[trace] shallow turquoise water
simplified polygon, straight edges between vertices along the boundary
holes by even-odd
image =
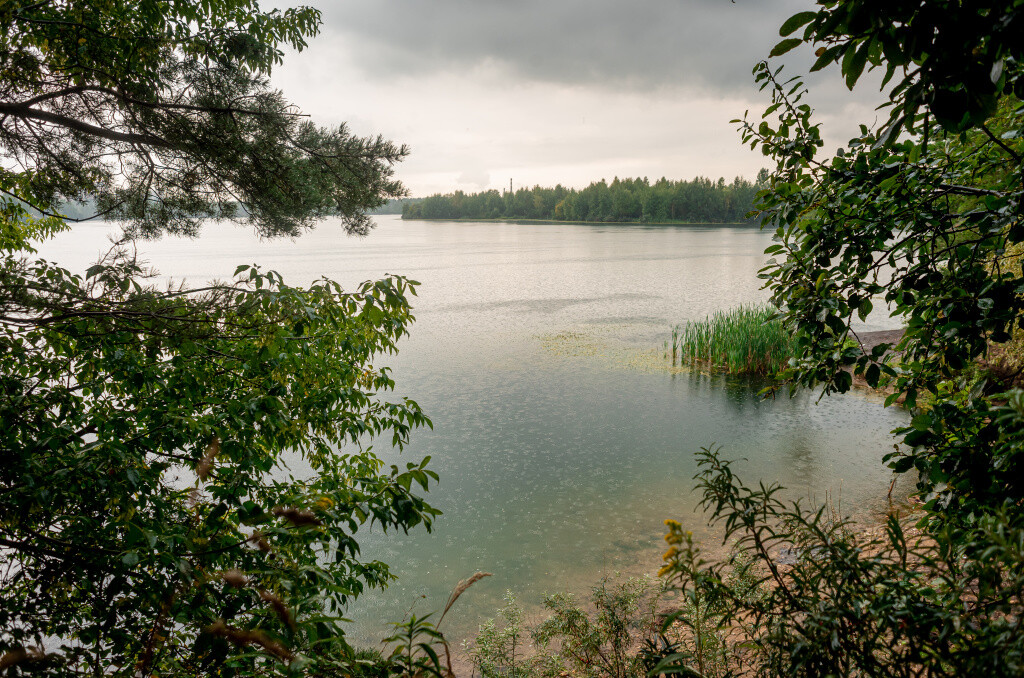
[[[142,245],[143,254],[161,273],[196,283],[229,276],[237,264],[257,262],[281,272],[293,285],[325,275],[349,285],[390,272],[406,275],[422,282],[415,305],[417,320],[392,364],[399,394],[414,397],[433,420],[435,429],[418,431],[403,456],[411,460],[429,454],[441,479],[430,500],[445,513],[432,534],[362,534],[363,556],[389,562],[401,579],[387,591],[367,593],[351,610],[354,637],[366,643],[385,635],[384,621],[400,619],[412,605],[418,614],[442,607],[454,583],[480,569],[495,574],[467,591],[445,625],[456,638],[472,632],[497,607],[506,588],[514,590],[529,610],[536,610],[545,592],[583,590],[603,574],[656,572],[665,517],[677,518],[711,542],[716,538],[695,510],[693,453],[705,445],[719,444],[751,484],[761,479],[786,484],[792,496],[821,503],[829,493],[845,513],[883,511],[889,479],[879,460],[893,445],[887,432],[905,420],[901,411],[883,409],[877,399],[856,395],[818,400],[814,393],[762,402],[745,382],[667,371],[659,351],[671,326],[730,306],[766,299],[756,275],[770,236],[752,227],[527,225],[415,222],[381,216],[378,229],[365,239],[346,238],[331,222],[293,242],[260,242],[244,229],[212,224],[199,240],[166,239]],[[80,226],[41,250],[71,268],[83,269],[96,257],[107,225]],[[376,447],[388,461],[395,453]]]

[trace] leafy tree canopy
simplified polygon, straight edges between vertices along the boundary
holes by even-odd
[[[377,357],[393,351],[412,320],[409,299],[416,284],[399,276],[366,283],[348,293],[326,279],[305,288],[290,287],[274,272],[241,265],[232,281],[196,289],[154,287],[124,242],[82,276],[32,256],[32,242],[67,227],[55,206],[95,195],[100,215],[123,220],[128,238],[165,232],[196,234],[203,217],[233,217],[239,204],[262,235],[293,235],[338,211],[348,232],[364,233],[370,226],[363,212],[402,192],[390,169],[406,152],[381,139],[354,138],[344,128],[320,129],[300,115],[265,80],[285,44],[299,49],[318,30],[319,14],[307,8],[265,13],[251,0],[66,2],[11,0],[0,4],[0,410],[0,664],[11,675],[322,675],[352,668],[341,616],[348,600],[390,579],[387,564],[360,559],[356,532],[367,525],[404,530],[430,524],[437,513],[420,495],[437,476],[419,461],[388,469],[367,445],[377,438],[402,448],[414,428],[430,423],[413,400],[385,398],[395,384]],[[287,469],[297,463],[313,470],[297,477]]]
[[[297,112],[265,79],[281,58],[280,45],[301,49],[319,28],[320,12],[309,8],[262,12],[255,0],[168,0],[52,1],[11,0],[0,7],[0,69],[0,148],[8,160],[0,174],[0,191],[49,213],[57,202],[98,196],[100,213],[124,219],[134,232],[150,235],[165,231],[195,233],[202,217],[232,217],[241,202],[261,235],[296,234],[319,218],[337,212],[350,232],[365,233],[371,224],[363,212],[403,193],[390,167],[407,152],[382,139],[353,137],[346,128],[319,128]]]
[[[899,432],[903,445],[886,458],[895,472],[916,471],[926,511],[920,535],[893,514],[882,531],[861,532],[824,507],[814,512],[778,500],[778,486],[745,487],[715,449],[698,454],[703,505],[733,543],[743,563],[756,563],[754,588],[738,584],[731,566],[706,562],[681,524],[670,520],[663,572],[701,616],[682,610],[666,620],[684,625],[697,648],[669,647],[653,674],[696,676],[868,676],[1021,675],[1024,655],[1021,628],[1024,594],[1024,392],[1020,388],[1024,302],[1022,198],[1024,191],[1024,108],[1021,104],[1024,4],[1019,0],[962,3],[951,0],[820,0],[816,11],[801,12],[784,23],[774,56],[806,44],[817,51],[816,70],[835,65],[851,89],[868,68],[884,69],[888,117],[827,156],[801,81],[761,62],[754,77],[773,98],[760,120],[740,120],[743,139],[777,164],[756,204],[760,215],[776,233],[762,274],[798,345],[786,374],[796,384],[845,392],[856,374],[892,390],[889,405],[902,397],[914,417]],[[907,328],[900,342],[865,351],[858,338],[858,320],[875,317],[871,311],[895,315]],[[796,557],[781,563],[783,547]]]
[[[830,157],[822,157],[820,132],[799,80],[783,80],[780,71],[762,63],[755,70],[757,80],[773,97],[761,121],[743,121],[743,139],[778,162],[757,207],[778,241],[768,251],[774,257],[764,272],[774,300],[795,328],[799,349],[788,375],[798,383],[845,392],[851,384],[850,368],[872,385],[887,384],[915,413],[912,425],[900,432],[905,446],[888,458],[898,473],[915,469],[929,508],[964,517],[1024,500],[1023,470],[1017,419],[995,416],[992,407],[1005,402],[1010,381],[976,373],[970,366],[1018,333],[1024,321],[1024,279],[1018,254],[1024,235],[1021,200],[1024,189],[1024,109],[1021,105],[1024,6],[1014,1],[968,3],[945,1],[880,3],[873,0],[821,1],[819,11],[796,14],[782,28],[784,38],[772,53],[781,53],[805,43],[818,47],[816,69],[836,64],[851,88],[867,68],[882,68],[889,87],[889,118],[874,129],[862,125],[860,135]],[[867,355],[856,344],[855,323],[873,311],[899,317],[908,329],[898,346],[881,345]]]

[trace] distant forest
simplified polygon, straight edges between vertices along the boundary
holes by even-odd
[[[56,211],[71,220],[83,220],[95,218],[98,211],[95,198],[88,198],[81,202],[66,202],[61,204]],[[384,204],[377,208],[366,212],[372,215],[395,215],[402,214],[404,204],[415,199],[404,198],[400,199],[390,199]],[[244,216],[248,213],[243,205],[237,204],[240,215]],[[38,211],[30,208],[29,211],[35,216],[39,216]]]
[[[495,190],[468,194],[461,191],[422,198],[391,199],[368,214],[401,214],[403,219],[509,219],[592,222],[691,223],[742,223],[751,209],[755,194],[764,186],[739,177],[727,184],[722,177],[716,181],[697,176],[693,181],[660,179],[652,184],[647,178],[602,180],[579,190],[561,186],[524,188],[512,192]],[[88,199],[82,202],[61,204],[59,211],[71,220],[93,218],[97,211],[95,200]]]
[[[675,222],[698,223],[740,223],[746,221],[746,214],[751,211],[754,198],[762,186],[739,177],[727,184],[722,177],[716,181],[700,176],[691,181],[674,181],[663,178],[651,184],[647,178],[603,180],[591,184],[582,190],[568,189],[560,185],[553,188],[539,187],[500,192],[496,190],[469,194],[460,191],[450,194],[432,196],[403,204],[402,219],[529,219],[559,221],[668,223]]]
[[[374,215],[392,215],[403,214],[404,206],[408,203],[417,202],[421,199],[409,198],[387,199],[385,204],[372,210],[367,211],[367,214]]]

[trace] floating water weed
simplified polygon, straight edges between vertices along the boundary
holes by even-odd
[[[773,375],[784,366],[793,353],[792,337],[778,317],[775,309],[769,306],[741,306],[737,308],[718,312],[704,319],[673,328],[672,337],[672,363],[674,367],[678,356],[679,364],[687,363],[713,369],[722,369],[734,374]]]

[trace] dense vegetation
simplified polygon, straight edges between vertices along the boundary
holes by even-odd
[[[547,616],[541,621],[527,624],[512,592],[506,592],[505,606],[498,610],[497,618],[486,621],[474,639],[463,644],[481,678],[552,678],[569,675],[615,678],[639,678],[651,667],[650,658],[642,649],[642,639],[655,637],[658,626],[657,614],[663,588],[649,577],[620,581],[602,580],[592,587],[590,600],[580,601],[572,594],[554,594],[546,597],[544,605]]]
[[[765,306],[740,306],[675,328],[672,334],[671,357],[673,365],[686,363],[712,370],[720,369],[734,374],[773,376],[779,373],[792,355],[794,348],[792,335],[779,317],[777,309]]]
[[[223,273],[230,281],[194,290],[151,286],[131,255],[130,238],[167,232],[195,234],[205,217],[240,217],[264,236],[300,234],[321,216],[339,214],[347,232],[362,233],[372,225],[363,212],[402,192],[390,169],[406,152],[381,139],[360,139],[341,128],[320,128],[296,111],[265,79],[286,46],[300,50],[319,27],[319,12],[308,7],[264,13],[254,0],[210,0],[202,3],[141,0],[42,2],[14,0],[0,5],[0,523],[0,670],[7,675],[350,675],[356,657],[344,640],[343,609],[361,591],[390,580],[388,565],[360,558],[357,533],[371,522],[396,531],[430,524],[436,513],[420,496],[436,476],[419,461],[386,468],[367,443],[404,445],[413,429],[430,423],[414,401],[383,397],[394,385],[387,370],[374,366],[408,330],[415,282],[392,276],[346,292],[327,279],[302,289],[252,265]],[[34,256],[32,243],[70,225],[56,215],[74,202],[124,223],[124,244],[80,276]],[[298,479],[283,466],[299,457],[314,470]]]
[[[705,563],[690,534],[677,522],[669,520],[663,577],[683,594],[690,605],[668,619],[667,631],[670,650],[655,671],[696,676],[869,676],[876,677],[945,676],[1020,676],[1024,670],[1024,645],[1019,616],[1024,585],[1024,530],[1010,525],[1015,519],[1003,511],[980,515],[969,525],[957,530],[948,525],[925,536],[908,520],[892,515],[882,529],[867,531],[846,522],[826,506],[815,510],[779,499],[779,486],[746,487],[716,450],[700,452],[699,490],[712,521],[724,529],[726,541],[735,545],[732,562]],[[1019,411],[1008,408],[1003,411],[1017,428],[1024,421]]]
[[[119,249],[80,277],[33,256],[31,242],[68,226],[56,213],[60,205],[94,196],[101,213],[125,221],[126,237],[197,232],[203,218],[245,215],[262,235],[297,235],[323,215],[340,213],[350,233],[370,228],[364,212],[402,194],[389,169],[405,149],[306,122],[264,80],[285,45],[301,49],[320,21],[314,9],[264,12],[252,1],[55,3],[15,0],[0,7],[0,140],[5,162],[0,178],[0,565],[0,667],[11,675],[440,675],[444,639],[428,619],[412,617],[395,631],[390,659],[356,654],[345,641],[341,613],[351,597],[390,578],[386,564],[361,560],[356,532],[370,520],[401,531],[430,523],[437,513],[419,496],[435,478],[424,461],[388,468],[362,442],[379,438],[400,446],[428,420],[413,401],[387,402],[390,374],[372,365],[407,332],[414,282],[393,276],[346,293],[328,280],[303,289],[288,286],[277,274],[243,265],[232,282],[192,291],[153,289],[136,264]],[[703,505],[737,545],[735,564],[708,564],[681,524],[670,521],[663,575],[685,600],[658,633],[651,628],[648,592],[642,587],[596,588],[593,613],[557,595],[533,639],[552,644],[548,662],[529,666],[517,656],[515,634],[494,627],[475,659],[491,675],[635,676],[643,673],[687,675],[1020,676],[1024,671],[1024,391],[975,362],[1024,330],[1022,196],[1024,192],[1024,8],[1019,1],[821,0],[817,10],[787,20],[775,55],[805,44],[817,46],[815,70],[835,63],[851,88],[868,67],[884,69],[890,88],[889,118],[828,159],[801,84],[762,63],[754,73],[773,100],[760,120],[740,122],[744,140],[776,162],[755,205],[777,239],[763,274],[796,344],[786,376],[793,384],[846,392],[853,371],[905,398],[913,417],[887,461],[895,473],[915,472],[923,505],[920,540],[894,516],[878,536],[859,535],[830,513],[781,503],[776,487],[747,488],[715,450],[699,454]],[[555,219],[644,219],[643,179],[594,189],[607,203],[571,202],[569,190],[549,206]],[[863,352],[850,325],[881,300],[907,322],[900,344]],[[505,218],[538,218],[547,197],[539,190],[487,195],[514,206]],[[650,219],[709,221],[707,213],[673,211],[672,202],[647,203]],[[284,453],[301,455],[316,472],[300,480],[283,472]],[[729,187],[706,181],[707,196]],[[782,546],[796,555],[782,564]]]
[[[800,79],[783,79],[780,69],[758,64],[754,77],[773,98],[760,120],[739,120],[744,140],[777,163],[756,204],[765,225],[775,230],[772,259],[761,273],[795,340],[794,357],[783,374],[792,384],[843,393],[851,387],[851,371],[893,391],[887,403],[903,398],[914,419],[896,433],[902,444],[884,458],[895,473],[914,472],[923,506],[920,537],[911,536],[894,516],[879,537],[858,535],[830,515],[779,502],[776,488],[746,488],[716,451],[704,451],[699,479],[706,509],[762,572],[764,596],[751,598],[727,580],[728,565],[707,565],[681,525],[670,523],[665,573],[690,601],[714,605],[717,629],[733,660],[746,656],[752,662],[711,667],[690,648],[671,652],[658,670],[694,675],[1020,676],[1024,671],[1024,482],[1024,394],[1006,374],[976,364],[1024,329],[1024,276],[1017,257],[1024,238],[1021,201],[1024,191],[1024,53],[1024,5],[1008,0],[964,4],[950,0],[884,3],[873,0],[822,0],[817,11],[801,12],[784,23],[774,56],[806,44],[816,46],[815,71],[835,63],[851,89],[867,68],[882,68],[889,90],[888,117],[876,128],[862,126],[860,135],[832,157],[819,158],[822,141]],[[899,343],[863,350],[851,325],[884,303],[908,328]],[[792,566],[779,563],[778,549],[785,544],[799,554]],[[692,633],[699,633],[691,617],[675,618]]]
[[[717,181],[697,176],[693,181],[674,181],[663,178],[651,184],[647,178],[602,180],[579,190],[565,187],[545,188],[538,186],[500,193],[495,190],[472,194],[460,192],[444,195],[436,195],[405,204],[402,213],[404,219],[531,219],[552,221],[661,223],[672,222],[699,223],[740,223],[746,221],[758,189],[758,185],[738,177],[728,184],[721,178]]]

